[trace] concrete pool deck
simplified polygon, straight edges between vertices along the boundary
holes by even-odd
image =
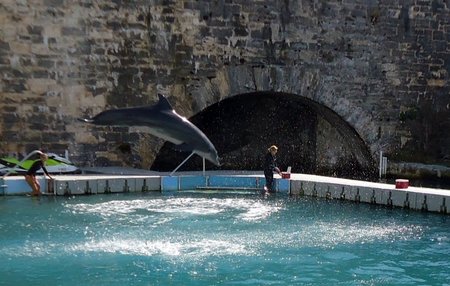
[[[81,195],[149,191],[170,192],[188,190],[240,190],[261,192],[265,183],[263,172],[229,171],[185,172],[175,173],[174,177],[168,173],[127,168],[93,168],[84,170],[85,174],[75,175],[54,175],[54,182],[46,181],[43,176],[38,177],[43,192],[54,190],[54,195]],[[275,183],[277,192],[292,195],[344,200],[417,210],[442,213],[446,214],[450,213],[450,190],[418,187],[410,186],[404,189],[397,189],[394,184],[389,184],[338,178],[296,173],[292,173],[290,179],[283,179],[275,174]],[[23,176],[11,176],[0,179],[0,195],[25,195],[31,191]]]

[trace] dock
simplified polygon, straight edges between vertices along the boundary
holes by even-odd
[[[38,177],[42,191],[48,195],[65,196],[136,192],[174,192],[192,190],[201,191],[208,190],[219,191],[230,190],[256,192],[262,192],[265,182],[263,172],[214,171],[177,173],[174,177],[167,173],[163,173],[140,170],[136,172],[132,170],[116,172],[109,170],[107,174],[55,175],[53,181],[47,180],[42,176]],[[275,174],[275,185],[277,193],[295,196],[305,196],[321,198],[332,200],[344,200],[359,203],[364,203],[422,211],[446,214],[450,213],[450,190],[407,186],[403,188],[397,188],[395,184],[389,184],[304,174],[292,173],[287,180]],[[29,194],[31,190],[22,176],[9,176],[0,179],[0,196]]]

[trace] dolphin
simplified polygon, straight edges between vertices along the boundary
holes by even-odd
[[[148,132],[153,135],[175,144],[177,149],[183,151],[190,151],[197,154],[211,162],[217,166],[220,166],[218,154],[214,146],[204,133],[187,119],[179,114],[174,110],[165,96],[158,94],[159,100],[155,105],[138,107],[108,110],[102,112],[91,118],[79,118],[80,121],[97,125],[126,126],[144,126],[149,127]]]

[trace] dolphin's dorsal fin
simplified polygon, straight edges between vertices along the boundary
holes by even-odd
[[[157,102],[158,107],[162,110],[173,110],[172,106],[171,105],[165,96],[161,94],[158,94],[159,100],[158,104]]]

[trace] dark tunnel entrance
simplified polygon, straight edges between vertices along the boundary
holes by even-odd
[[[366,145],[353,128],[333,111],[309,99],[292,94],[269,92],[257,92],[237,95],[217,103],[189,119],[206,134],[215,146],[221,159],[222,167],[215,167],[207,161],[207,169],[238,170],[262,170],[263,158],[268,146],[275,144],[280,148],[277,157],[278,166],[284,171],[290,165],[294,173],[303,173],[359,179],[373,179],[376,175],[375,163]],[[189,154],[176,151],[171,148],[171,143],[166,142],[159,152],[151,168],[158,171],[171,171],[179,165]],[[183,171],[202,170],[202,159],[197,155],[192,157],[178,170]]]

